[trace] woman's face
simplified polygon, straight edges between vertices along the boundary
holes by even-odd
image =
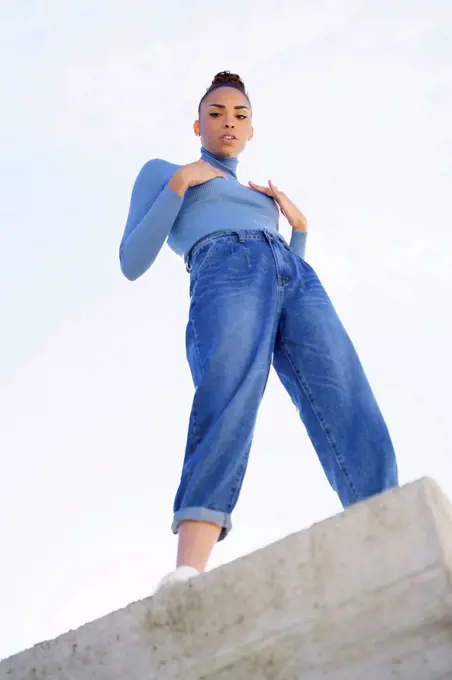
[[[194,132],[201,137],[202,144],[206,150],[215,155],[226,157],[237,157],[244,148],[253,135],[253,129],[251,123],[251,109],[247,97],[237,89],[225,86],[212,91],[201,104],[200,118],[194,124]]]

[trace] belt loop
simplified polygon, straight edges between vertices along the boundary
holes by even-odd
[[[239,243],[245,243],[245,240],[239,231],[234,230],[233,233],[236,234],[238,239]]]
[[[266,229],[262,229],[262,231],[268,244],[271,246],[271,239],[269,234]]]
[[[189,274],[191,271],[191,248],[186,259],[186,270]]]

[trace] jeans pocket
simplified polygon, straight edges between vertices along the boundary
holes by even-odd
[[[198,279],[201,272],[211,257],[217,246],[223,242],[228,237],[219,238],[211,241],[200,247],[200,248],[194,255],[191,262],[190,281],[190,298],[192,295],[195,284]]]

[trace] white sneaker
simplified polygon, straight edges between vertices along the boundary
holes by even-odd
[[[163,578],[158,585],[155,592],[159,591],[161,589],[169,587],[173,584],[186,581],[199,575],[201,573],[194,568],[190,566],[180,566],[173,572],[172,572]]]

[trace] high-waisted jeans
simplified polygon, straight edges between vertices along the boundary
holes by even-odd
[[[231,530],[231,514],[237,502],[245,473],[258,411],[272,364],[296,407],[331,486],[337,493],[344,508],[398,484],[396,457],[388,430],[354,347],[317,275],[308,263],[294,253],[280,236],[263,230],[215,232],[197,242],[185,259],[190,275],[190,308],[186,336],[187,355],[195,387],[182,474],[174,505],[173,533],[177,533],[180,522],[186,520],[206,521],[222,527],[219,541]]]

